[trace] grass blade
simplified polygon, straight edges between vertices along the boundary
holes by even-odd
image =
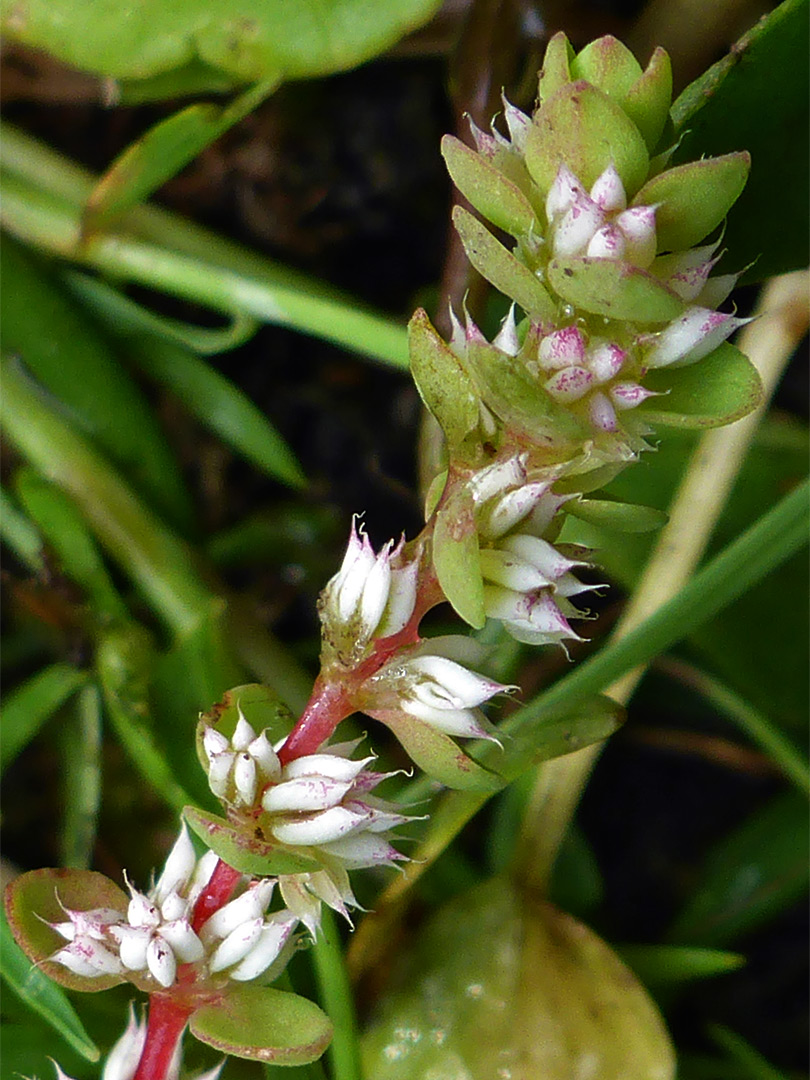
[[[0,771],[4,771],[63,703],[87,681],[87,674],[69,664],[58,662],[38,673],[8,695],[3,711],[2,741],[0,745]]]

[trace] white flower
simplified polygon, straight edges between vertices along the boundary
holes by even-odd
[[[230,740],[213,727],[206,727],[201,741],[208,760],[208,779],[212,792],[218,797],[236,808],[253,806],[267,782],[278,779],[281,772],[280,763],[273,747],[264,732],[258,735],[239,709],[237,725]]]
[[[358,529],[353,521],[348,547],[341,569],[326,585],[321,596],[320,607],[325,657],[345,667],[352,667],[363,659],[375,639],[383,639],[399,632],[408,624],[415,608],[418,560],[402,563],[403,541],[396,546],[390,540],[376,555],[362,527]]]

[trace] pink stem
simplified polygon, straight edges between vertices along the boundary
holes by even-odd
[[[161,994],[153,994],[150,998],[149,1012],[145,1045],[133,1080],[165,1080],[177,1047],[181,1039],[188,1019],[194,1009],[179,1004],[169,996]]]
[[[320,676],[315,684],[311,697],[304,711],[278,752],[279,760],[283,765],[299,757],[315,753],[324,740],[330,737],[339,723],[354,711],[345,687],[335,682],[325,682]]]
[[[192,917],[192,928],[196,933],[214,912],[218,910],[229,900],[242,875],[220,858],[210,878],[195,904]]]

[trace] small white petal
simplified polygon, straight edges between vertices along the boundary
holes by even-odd
[[[292,934],[298,921],[297,917],[288,912],[284,911],[276,913],[265,922],[256,943],[243,959],[229,972],[229,977],[237,981],[249,981],[264,973],[278,957]]]
[[[656,224],[655,218],[656,206],[640,206],[628,209],[617,216],[614,223],[625,238],[625,259],[636,266],[646,270],[653,263],[657,247]]]
[[[293,760],[285,766],[284,775],[285,781],[305,776],[318,776],[341,781],[353,781],[366,765],[375,760],[374,754],[361,759],[353,760],[330,753],[324,752],[304,756]]]
[[[610,396],[616,409],[621,410],[628,410],[636,407],[649,397],[658,396],[656,392],[647,390],[637,383],[631,382],[616,383],[610,390]]]
[[[147,1028],[146,1021],[137,1021],[133,1006],[130,1004],[128,1023],[124,1032],[112,1047],[107,1056],[101,1076],[101,1080],[133,1080],[146,1042]]]
[[[363,591],[359,609],[361,632],[370,637],[374,634],[381,619],[388,601],[391,582],[390,552],[391,541],[381,551],[367,577]]]
[[[119,954],[122,964],[129,970],[138,971],[145,970],[147,963],[147,948],[153,936],[153,931],[144,927],[132,927],[123,926],[114,928],[111,932],[119,947]]]
[[[362,827],[368,815],[359,814],[340,806],[335,806],[323,812],[275,822],[271,826],[271,832],[280,842],[293,845],[310,846],[328,843]]]
[[[212,727],[208,726],[205,730],[202,737],[203,747],[210,762],[213,756],[219,754],[229,751],[231,746],[230,741],[221,733]]]
[[[542,538],[521,533],[503,539],[501,545],[504,549],[520,556],[533,565],[548,579],[553,581],[576,566],[585,565],[581,560],[573,560],[565,556],[552,544]]]
[[[281,773],[281,767],[278,757],[264,731],[248,745],[247,751],[254,759],[259,770],[264,780],[279,780]]]
[[[586,362],[589,369],[598,383],[607,382],[618,374],[627,358],[627,352],[614,343],[607,342],[589,351]]]
[[[584,367],[569,367],[555,373],[545,384],[545,390],[558,401],[573,402],[578,400],[587,394],[594,380],[592,373]]]
[[[573,366],[579,366],[584,363],[586,355],[586,342],[582,331],[577,326],[569,326],[553,332],[542,338],[538,347],[538,357],[541,367],[547,370],[557,370]]]
[[[479,471],[470,480],[468,486],[473,499],[476,504],[481,504],[499,495],[508,489],[524,484],[526,480],[525,460],[523,455],[516,455],[506,460],[495,464]]]
[[[359,606],[368,577],[376,562],[376,558],[366,535],[361,531],[359,539],[353,522],[349,548],[340,572],[327,587],[329,597],[334,596],[337,618],[345,623],[352,617]]]
[[[590,418],[594,426],[606,432],[611,433],[617,431],[618,423],[615,410],[608,397],[603,392],[596,392],[592,396],[588,404]]]
[[[150,973],[161,986],[167,988],[173,984],[175,979],[177,966],[174,954],[170,946],[165,942],[161,936],[156,934],[148,944],[146,952],[147,966]]]
[[[209,963],[209,968],[212,973],[219,971],[236,964],[244,958],[256,944],[261,934],[263,926],[263,919],[259,917],[242,924],[234,930],[222,941],[213,954]]]
[[[671,365],[692,363],[711,352],[739,327],[750,320],[741,319],[705,308],[693,306],[656,336],[652,347],[644,358],[647,367],[655,368]]]
[[[515,304],[513,303],[510,307],[508,314],[502,323],[499,332],[493,340],[492,344],[508,355],[513,357],[518,354],[520,347],[515,319]]]
[[[238,720],[231,741],[231,745],[235,751],[244,751],[256,739],[257,735],[251,724],[245,718],[239,707]]]
[[[93,977],[123,973],[123,966],[118,956],[99,942],[88,937],[79,936],[67,946],[53,955],[49,959],[61,964],[76,974]]]
[[[275,879],[265,877],[235,899],[230,901],[212,915],[205,923],[200,931],[201,938],[207,943],[217,938],[224,939],[239,927],[256,919],[262,917],[271,899],[275,884]]]
[[[127,920],[131,926],[153,928],[158,926],[160,922],[160,914],[158,909],[149,898],[136,890],[132,890],[132,897],[129,903],[127,913]]]
[[[384,638],[399,632],[406,626],[414,612],[417,592],[419,569],[419,560],[417,559],[400,568],[392,569],[387,604],[382,618],[377,628],[377,637]]]
[[[740,276],[739,272],[709,278],[700,292],[695,298],[696,303],[700,306],[707,308],[716,308],[725,301],[735,287]]]
[[[494,583],[519,592],[525,592],[548,585],[552,582],[533,565],[513,553],[496,549],[483,549],[480,553],[481,572],[484,578]]]
[[[574,202],[584,197],[585,193],[583,188],[576,177],[563,163],[559,168],[548,194],[545,207],[547,219],[549,223],[566,212]]]
[[[335,841],[325,846],[324,850],[330,855],[338,859],[348,869],[359,869],[377,866],[393,865],[398,861],[407,861],[407,857],[399,852],[381,836],[364,832]]]
[[[483,538],[493,540],[498,538],[509,531],[535,509],[548,490],[549,484],[545,482],[534,482],[522,486],[506,493],[483,510],[480,516],[479,531]]]
[[[180,891],[186,886],[192,875],[196,864],[196,854],[185,823],[183,823],[179,836],[168,856],[163,870],[152,893],[154,900],[159,904],[171,891]]]
[[[445,707],[439,708],[425,704],[417,699],[403,699],[399,707],[405,712],[435,729],[449,735],[468,738],[490,738],[480,721],[481,717],[477,709],[449,709]]]
[[[554,257],[563,258],[584,254],[595,233],[605,224],[605,216],[598,206],[586,195],[575,201],[565,213],[554,231],[552,245]]]
[[[186,893],[188,906],[192,908],[204,888],[208,883],[219,861],[218,855],[209,849],[198,861]]]
[[[522,153],[525,148],[526,139],[531,126],[531,119],[524,113],[508,101],[502,92],[502,100],[504,108],[504,116],[511,141],[514,147]]]
[[[160,906],[160,912],[163,921],[170,922],[186,916],[190,906],[187,900],[178,893],[173,891],[164,899]]]
[[[626,194],[623,183],[613,163],[608,166],[598,177],[590,191],[590,197],[604,212],[610,212],[624,210],[627,204]]]
[[[608,222],[596,231],[587,246],[585,254],[589,257],[613,259],[618,260],[624,258],[626,247],[626,241],[621,231]]]
[[[77,931],[75,924],[71,921],[57,923],[48,923],[51,929],[57,933],[67,941],[74,941]]]
[[[406,665],[407,670],[423,676],[426,682],[417,682],[414,687],[414,694],[424,700],[430,699],[431,703],[443,697],[451,708],[466,708],[480,705],[498,693],[506,689],[503,685],[469,670],[456,662],[440,656],[423,655],[412,659]]]
[[[210,762],[208,773],[209,786],[214,795],[221,799],[226,797],[230,778],[236,755],[229,752],[215,755]]]
[[[237,755],[234,765],[234,782],[241,804],[247,806],[252,806],[255,800],[257,787],[256,763],[249,753],[246,751]]]
[[[352,781],[336,781],[325,777],[305,776],[270,787],[264,794],[262,800],[262,807],[269,813],[300,811],[308,812],[325,810],[338,805],[352,786]]]
[[[202,943],[187,919],[177,919],[162,926],[158,933],[165,940],[181,963],[194,963],[202,959],[205,953]]]

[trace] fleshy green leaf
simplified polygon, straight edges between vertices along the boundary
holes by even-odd
[[[680,141],[673,158],[677,163],[746,148],[752,155],[751,176],[744,192],[730,212],[724,239],[738,267],[753,264],[744,274],[744,281],[758,281],[780,273],[808,266],[808,186],[810,167],[807,136],[810,131],[807,51],[809,6],[806,0],[784,0],[760,20],[719,62],[683,91],[673,107],[673,118]]]
[[[648,150],[652,153],[656,147],[667,122],[672,95],[672,69],[669,57],[664,49],[657,47],[653,53],[647,68],[622,101],[622,107],[639,129],[646,142]]]
[[[437,513],[432,545],[432,559],[439,581],[445,596],[461,618],[476,628],[482,628],[485,622],[483,580],[481,573],[477,531],[475,523],[472,497],[465,488],[454,500]]]
[[[589,312],[614,319],[628,319],[643,323],[665,322],[675,318],[683,312],[684,302],[662,282],[647,272],[629,264],[610,259],[583,256],[565,259],[554,259],[548,264],[549,283],[566,301]]]
[[[606,499],[581,499],[570,501],[566,507],[567,513],[592,525],[624,533],[642,533],[654,531],[663,527],[667,520],[667,515],[656,508]]]
[[[441,426],[450,447],[456,448],[478,424],[480,411],[475,389],[460,359],[440,337],[423,309],[417,309],[409,324],[409,339],[411,372],[422,400]]]
[[[5,900],[8,922],[16,942],[45,975],[66,988],[88,992],[102,991],[126,980],[116,975],[89,977],[76,975],[60,964],[49,962],[48,958],[65,946],[67,941],[47,924],[64,922],[66,918],[63,908],[84,911],[102,907],[117,910],[125,918],[129,900],[125,893],[104,875],[92,871],[72,869],[40,869],[23,874],[8,885]]]
[[[708,158],[671,168],[650,180],[637,194],[631,203],[634,207],[656,205],[656,232],[659,252],[686,250],[698,243],[720,224],[744,188],[752,159],[748,152],[735,152],[720,157]]]
[[[672,942],[721,947],[774,918],[802,896],[808,888],[807,848],[810,837],[806,798],[795,792],[788,792],[773,799],[762,809],[754,813],[738,830],[723,838],[709,854],[705,863],[702,879],[689,901],[676,920],[668,936]]]
[[[547,291],[536,276],[495,238],[483,224],[461,206],[453,208],[453,220],[470,263],[481,275],[500,291],[512,299],[531,317],[538,320],[551,320],[555,316],[556,308]]]
[[[14,18],[14,6],[6,6],[2,28],[8,37],[45,50],[74,67],[117,79],[140,79],[160,75],[199,62],[222,71],[237,81],[251,81],[269,76],[301,78],[349,69],[393,45],[401,36],[425,22],[438,6],[437,0],[339,0],[325,6],[314,0],[178,0],[168,5],[160,0],[141,0],[122,20],[116,0],[102,6],[59,0],[29,0],[24,19]]]
[[[148,197],[165,182],[176,174],[205,148],[242,119],[276,89],[280,80],[272,78],[250,89],[225,106],[199,103],[187,107],[154,125],[142,136],[123,151],[99,180],[86,205],[83,221],[84,233],[90,233],[105,228],[116,217]]]
[[[447,135],[442,140],[441,151],[454,184],[480,214],[496,226],[516,237],[529,231],[538,224],[535,213],[527,197],[513,181],[508,178],[494,165],[453,136]]]
[[[621,104],[631,88],[642,75],[642,68],[631,51],[616,38],[610,35],[606,35],[589,43],[577,54],[570,67],[571,80],[584,79]]]
[[[446,786],[458,790],[480,792],[494,792],[503,786],[504,780],[479,764],[462,751],[457,743],[447,735],[404,713],[382,713],[372,712],[371,715],[388,725],[402,744],[411,759],[428,775]]]
[[[377,1004],[377,1018],[363,1040],[364,1075],[369,1080],[405,1080],[433,1076],[449,1080],[489,1080],[507,1065],[515,1080],[568,1080],[584,1071],[583,1062],[598,1061],[598,1080],[671,1080],[675,1072],[674,1053],[661,1018],[644,989],[610,948],[583,924],[550,905],[521,898],[506,881],[496,878],[451,901],[431,920],[408,951],[408,967],[396,991],[389,990]]]
[[[78,1015],[62,989],[43,973],[39,968],[34,966],[14,939],[3,910],[0,910],[0,973],[3,979],[33,1011],[39,1015],[65,1039],[67,1043],[86,1059],[93,1062],[98,1061],[101,1055],[85,1030]],[[7,1050],[4,1036],[4,1057]]]
[[[525,156],[527,167],[545,198],[563,162],[577,176],[586,189],[590,189],[601,173],[611,164],[615,166],[630,197],[640,188],[647,174],[649,161],[647,149],[639,130],[619,106],[604,93],[587,83],[579,81],[566,86],[544,102],[535,116],[527,137]]]
[[[665,368],[649,372],[643,383],[647,389],[658,391],[662,396],[648,398],[635,412],[650,421],[676,427],[708,428],[726,425],[746,415],[756,407],[762,396],[762,385],[758,372],[742,352],[729,343],[723,343],[705,358],[691,365],[677,369]]]
[[[231,985],[217,1002],[204,1005],[193,1013],[189,1022],[190,1031],[201,1041],[223,1052],[245,1059],[288,1065],[304,1064],[321,1056],[332,1038],[332,1025],[327,1016],[313,1002],[294,994],[267,987]]]
[[[240,825],[195,807],[186,806],[182,814],[192,830],[225,862],[242,873],[257,876],[313,872],[321,869],[320,864],[299,851],[293,850],[267,838],[259,822]]]
[[[64,662],[59,662],[39,672],[8,695],[4,704],[2,722],[2,740],[0,744],[0,770],[4,770],[17,756],[61,705],[87,681],[87,674]]]

